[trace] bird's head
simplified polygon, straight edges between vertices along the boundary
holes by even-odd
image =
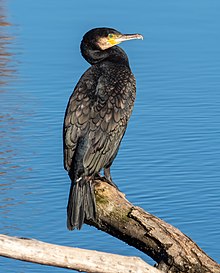
[[[123,34],[116,30],[111,28],[94,28],[86,33],[83,38],[83,43],[89,45],[91,48],[96,49],[106,50],[107,49],[121,43],[121,42],[130,40],[135,39],[143,39],[143,36],[139,34]]]
[[[108,58],[109,59],[119,62],[124,62],[128,63],[128,59],[124,51],[114,46],[124,41],[135,39],[143,39],[143,36],[139,34],[123,34],[116,30],[111,28],[94,28],[87,32],[84,36],[80,46],[82,55],[90,64],[94,64],[104,60]]]

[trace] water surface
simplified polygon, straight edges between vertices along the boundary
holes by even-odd
[[[119,153],[112,168],[112,172],[114,180],[130,201],[174,225],[188,235],[214,259],[220,263],[220,197],[220,68],[219,1],[187,1],[182,2],[170,1],[111,1],[111,5],[102,1],[42,1],[8,1],[1,1],[0,18],[0,49],[1,53],[0,62],[1,75],[0,84],[0,208],[0,233],[16,236],[30,237],[52,243],[98,250],[126,255],[136,255],[153,264],[151,260],[140,252],[113,238],[91,227],[84,226],[82,230],[70,232],[66,230],[66,208],[69,186],[69,179],[62,165],[62,126],[64,111],[71,92],[82,73],[88,66],[79,53],[79,44],[83,35],[88,29],[99,26],[110,26],[126,33],[138,32],[144,35],[144,41],[132,41],[122,45],[129,57],[131,66],[137,80],[137,97],[134,111]],[[0,271],[14,273],[57,272],[67,272],[67,270],[53,268],[0,258]]]

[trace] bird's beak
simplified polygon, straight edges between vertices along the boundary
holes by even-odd
[[[101,37],[98,41],[97,43],[100,48],[100,49],[104,50],[109,48],[113,46],[122,43],[120,42],[136,39],[142,39],[143,41],[143,36],[140,34],[111,34],[111,33],[107,36],[109,37]]]
[[[119,35],[118,37],[115,37],[115,42],[117,43],[121,43],[121,42],[135,39],[139,39],[143,40],[144,37],[140,34],[121,34],[123,35]]]

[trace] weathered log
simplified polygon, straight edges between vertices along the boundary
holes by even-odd
[[[133,205],[125,198],[124,194],[108,184],[103,182],[96,181],[95,186],[95,190],[97,206],[97,222],[87,222],[91,225],[114,236],[145,253],[157,262],[157,266],[156,267],[164,272],[175,273],[203,273],[207,272],[216,273],[220,273],[220,265],[218,264],[212,259],[187,236],[181,232],[181,231],[160,219],[138,207]]]
[[[24,238],[19,238],[0,235],[0,256],[26,261],[39,264],[59,267],[91,273],[160,273],[162,272],[147,264],[141,259],[137,257],[130,257],[89,250],[68,247],[45,243],[35,240]]]

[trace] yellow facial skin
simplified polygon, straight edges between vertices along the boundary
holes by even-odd
[[[119,35],[114,34],[110,34],[106,37],[100,37],[97,43],[101,50],[105,50],[111,47],[120,43],[122,41],[117,41],[117,39]]]
[[[121,42],[116,40],[121,36],[123,35],[109,34],[107,38],[108,42],[109,43],[113,46],[120,43]]]

